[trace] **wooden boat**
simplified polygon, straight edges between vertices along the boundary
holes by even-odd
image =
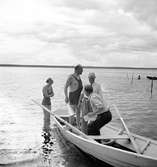
[[[153,80],[157,80],[157,77],[147,76],[147,79]]]
[[[64,115],[64,119],[59,116],[54,114],[49,110],[43,106],[36,102],[41,107],[51,113],[52,117],[54,120],[61,133],[65,138],[76,146],[84,152],[104,162],[116,167],[156,167],[157,165],[157,142],[151,139],[140,136],[129,132],[121,116],[119,115],[122,122],[124,126],[124,129],[118,129],[110,125],[108,125],[104,126],[101,130],[101,136],[89,136],[85,134],[79,130],[75,127],[68,123],[65,119],[69,117],[65,116]],[[107,138],[113,141],[109,143],[106,142],[104,143],[100,143],[96,141],[99,139],[103,139],[105,142]]]

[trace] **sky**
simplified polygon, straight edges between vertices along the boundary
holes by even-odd
[[[143,67],[157,67],[157,0],[83,0],[76,1],[72,0],[0,0],[0,64],[33,64],[37,65],[41,64],[46,65],[72,65],[81,64],[85,66],[108,66]]]

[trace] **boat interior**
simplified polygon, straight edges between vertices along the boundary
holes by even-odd
[[[133,148],[129,148],[124,145],[121,144],[116,141],[121,140],[122,140],[126,139],[124,140],[128,142],[126,143],[130,143],[130,139],[125,135],[123,139],[123,137],[120,138],[120,137],[115,138],[113,136],[111,140],[109,137],[105,138],[105,136],[101,135],[103,136],[88,136],[90,137],[94,140],[100,144],[106,145],[116,148],[121,149],[126,151],[135,152],[136,152]],[[56,118],[57,120],[60,124],[71,132],[75,134],[79,135],[81,134],[79,134],[71,128],[67,127],[65,123],[64,123],[58,119]],[[65,116],[60,117],[69,123],[69,117]],[[72,125],[76,128],[76,124]]]

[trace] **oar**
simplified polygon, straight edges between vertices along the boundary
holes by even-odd
[[[58,119],[63,123],[70,128],[76,132],[74,133],[77,133],[87,139],[93,140],[91,139],[93,138],[90,138],[85,134],[70,124],[66,121],[60,117],[53,113],[48,109],[47,108],[36,101],[32,99],[32,101],[42,108],[43,109],[50,113],[52,116],[52,118],[56,121],[57,121],[56,118]]]
[[[137,153],[140,154],[140,152],[139,148],[136,143],[132,135],[126,125],[123,119],[120,114],[120,113],[118,109],[115,105],[113,105],[117,113],[117,114],[119,117],[125,129],[127,134],[131,141]]]

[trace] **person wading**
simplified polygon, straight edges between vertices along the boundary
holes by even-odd
[[[46,85],[44,86],[42,90],[43,96],[42,105],[43,105],[50,110],[51,110],[51,97],[55,96],[54,95],[54,92],[52,87],[53,81],[51,78],[48,78],[46,81]],[[43,110],[44,114],[44,128],[42,129],[46,130],[49,130],[50,122],[50,113],[45,110]]]
[[[76,112],[76,120],[77,126],[79,129],[80,125],[80,110],[78,106],[79,102],[80,95],[82,91],[83,87],[81,77],[80,79],[80,75],[81,75],[83,71],[83,67],[80,65],[76,65],[74,69],[74,73],[69,75],[69,76],[65,84],[64,90],[65,98],[65,102],[70,104],[70,105],[73,110],[75,114]],[[71,122],[69,123],[73,123],[73,115],[72,117],[69,121]]]

